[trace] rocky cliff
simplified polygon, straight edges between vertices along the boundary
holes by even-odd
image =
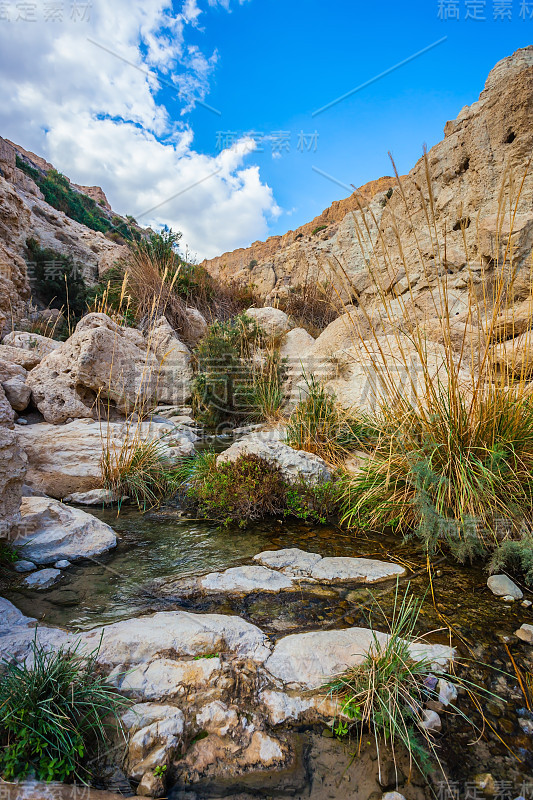
[[[27,313],[31,290],[25,255],[26,240],[33,237],[41,246],[72,257],[75,264],[88,283],[94,283],[100,274],[104,273],[124,251],[123,246],[108,238],[101,232],[90,229],[45,202],[42,192],[31,176],[17,166],[17,155],[32,168],[43,174],[52,169],[52,165],[43,159],[0,137],[0,333],[9,331]],[[92,198],[113,217],[102,189],[98,187],[83,187],[70,184],[73,188]]]
[[[461,290],[465,287],[470,271],[464,272],[467,262],[477,270],[480,265],[490,268],[506,245],[510,226],[509,208],[515,198],[533,151],[533,49],[530,45],[499,62],[490,73],[480,98],[445,126],[445,138],[428,152],[428,161],[433,197],[429,195],[425,161],[422,157],[406,177],[401,179],[401,191],[396,179],[383,178],[363,187],[347,199],[335,203],[312,222],[297,230],[204,262],[207,269],[219,277],[254,283],[269,299],[309,280],[328,275],[342,267],[350,277],[352,298],[374,292],[367,271],[367,257],[376,243],[389,251],[389,267],[376,265],[383,271],[384,288],[390,290],[402,280],[402,271],[407,263],[421,308],[426,304],[426,276],[416,275],[421,257],[428,264],[433,263],[436,233],[445,249],[442,260],[455,277],[450,282],[452,304],[456,303],[455,313],[462,312]],[[533,182],[531,172],[524,182],[513,225],[513,258],[519,267],[529,262],[533,246]],[[435,224],[433,235],[429,232],[424,209],[433,201]],[[366,231],[359,206],[365,208],[370,227]],[[516,286],[518,296],[529,293],[529,286]],[[391,276],[390,264],[398,271]],[[366,243],[361,246],[361,230]]]

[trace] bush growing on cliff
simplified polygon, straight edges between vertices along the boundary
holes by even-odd
[[[39,644],[36,633],[29,660],[17,663],[2,662],[0,686],[0,773],[6,781],[22,780],[33,775],[39,780],[52,781],[79,780],[85,783],[90,774],[88,755],[107,742],[106,718],[117,719],[119,711],[126,703],[97,671],[97,651],[83,657],[76,646],[71,650],[63,647],[56,651],[49,651]]]
[[[64,255],[50,248],[42,248],[34,238],[28,238],[26,245],[27,258],[30,281],[36,299],[48,307],[61,309],[65,316],[69,316],[69,328],[72,328],[86,311],[91,292],[88,288],[83,277],[71,256]]]

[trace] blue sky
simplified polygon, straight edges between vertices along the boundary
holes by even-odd
[[[326,4],[312,0],[250,0],[228,15],[215,8],[209,12],[205,40],[221,54],[207,102],[224,112],[219,118],[198,106],[191,118],[198,148],[215,153],[217,131],[290,131],[290,151],[273,160],[271,144],[266,141],[263,154],[253,153],[248,157],[260,165],[261,177],[273,187],[275,199],[284,211],[270,227],[272,233],[282,233],[310,220],[333,201],[349,193],[311,170],[313,165],[344,183],[359,185],[392,172],[387,152],[391,150],[401,173],[409,170],[420,156],[424,142],[430,147],[442,138],[445,121],[455,118],[463,106],[476,100],[490,70],[498,60],[533,42],[533,20],[519,17],[520,3],[514,0],[511,19],[493,19],[494,3],[485,3],[486,21],[466,19],[466,2],[444,4],[446,11],[458,6],[462,19],[439,20],[439,3],[434,0],[403,3],[332,0]],[[446,41],[314,118],[312,112],[445,36]],[[316,153],[298,150],[299,132],[318,135]]]
[[[369,3],[346,0],[179,0],[77,0],[75,17],[71,0],[57,3],[35,0],[33,19],[19,18],[16,0],[7,0],[0,17],[0,133],[43,156],[77,183],[102,186],[115,210],[135,215],[142,224],[157,227],[166,223],[184,232],[183,240],[197,258],[210,257],[308,222],[336,199],[347,196],[349,190],[314,171],[313,167],[334,177],[340,184],[357,186],[392,172],[387,153],[391,149],[400,172],[407,172],[421,155],[424,142],[430,147],[442,138],[444,123],[477,98],[492,67],[502,58],[533,41],[533,0],[435,0]],[[313,112],[445,37],[445,41],[314,117]],[[46,9],[53,5],[63,8],[62,17],[50,21]],[[261,143],[242,138],[252,130]],[[273,157],[274,136],[282,151]],[[222,112],[214,114],[205,104]]]

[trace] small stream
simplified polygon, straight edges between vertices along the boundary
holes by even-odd
[[[371,590],[364,587],[325,588],[275,596],[260,593],[237,597],[217,596],[189,602],[172,593],[172,580],[237,565],[263,550],[296,547],[326,555],[364,556],[397,561],[409,567],[412,591],[424,600],[419,622],[420,632],[432,632],[431,641],[449,642],[452,626],[452,642],[463,659],[468,659],[467,676],[497,694],[499,699],[482,700],[488,725],[476,744],[473,729],[456,716],[445,716],[441,742],[443,759],[451,779],[464,783],[478,773],[491,772],[495,780],[511,783],[508,800],[523,794],[523,781],[529,781],[533,797],[533,735],[521,728],[517,712],[527,719],[526,702],[506,647],[512,655],[524,681],[533,673],[533,646],[520,642],[513,633],[524,622],[533,623],[533,609],[522,607],[519,602],[509,605],[492,596],[486,586],[486,574],[481,567],[458,566],[442,556],[434,564],[432,597],[424,553],[416,542],[403,543],[392,537],[348,534],[335,527],[277,520],[257,524],[244,530],[234,527],[224,528],[183,517],[179,509],[169,507],[142,515],[132,508],[123,507],[119,516],[112,509],[91,512],[112,526],[121,537],[117,548],[108,555],[70,567],[61,583],[44,593],[19,589],[16,584],[3,594],[26,614],[51,624],[80,630],[153,611],[186,608],[192,611],[238,614],[264,629],[272,638],[298,631],[368,625],[375,594],[385,615],[391,615],[395,584],[378,585]],[[465,698],[460,698],[460,707],[480,724],[480,717]],[[385,629],[383,618],[373,612],[375,627]]]

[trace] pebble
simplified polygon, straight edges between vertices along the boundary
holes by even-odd
[[[440,731],[442,726],[441,718],[440,718],[439,714],[432,710],[424,709],[422,716],[422,727],[429,732],[434,731]]]
[[[21,425],[27,425],[28,423],[27,419],[20,417],[15,420],[15,421],[16,424]]]
[[[528,599],[524,600],[523,600],[521,604],[523,607],[528,608],[532,606],[533,604],[531,600],[526,600]]]
[[[533,644],[533,625],[524,623],[519,629],[515,631],[515,635],[520,639],[525,642],[529,644]]]
[[[437,688],[438,692],[438,699],[444,706],[448,706],[449,704],[454,702],[457,698],[457,690],[455,686],[450,682],[446,680],[441,678],[438,682]]]
[[[405,800],[405,797],[400,793],[396,791],[390,791],[392,792],[387,792],[382,795],[382,800]]]
[[[523,598],[523,594],[519,587],[505,574],[500,574],[498,575],[491,575],[487,581],[487,586],[494,595],[502,597],[504,601],[508,602],[507,598],[510,597],[521,600]]]
[[[72,566],[70,561],[69,561],[65,559],[64,560],[60,560],[58,561],[54,564],[54,568],[57,569],[61,570],[62,569],[66,569]]]
[[[39,570],[28,575],[24,580],[27,587],[40,590],[48,588],[58,582],[62,576],[61,571],[56,569],[48,568],[47,569]]]
[[[23,559],[14,563],[13,567],[15,571],[19,573],[23,573],[33,571],[37,569],[36,565],[32,562],[28,560],[23,560]]]
[[[508,603],[514,603],[515,599],[512,595],[506,595],[501,597],[502,601]]]

